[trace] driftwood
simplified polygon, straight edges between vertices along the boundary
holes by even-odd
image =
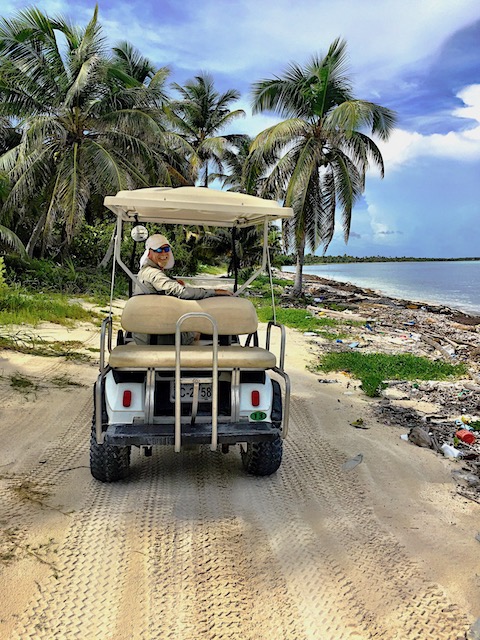
[[[441,345],[437,342],[430,338],[424,334],[419,334],[422,340],[439,351],[447,358],[450,360],[454,360],[454,356],[453,356]]]

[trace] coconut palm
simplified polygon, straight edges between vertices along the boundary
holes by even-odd
[[[44,208],[37,213],[37,222],[29,244],[31,252],[38,236],[44,230],[44,239],[56,220],[63,233],[62,243],[68,244],[79,227],[88,204],[94,194],[114,193],[123,188],[156,184],[170,184],[178,175],[165,158],[173,145],[189,153],[189,148],[181,138],[166,131],[161,122],[161,108],[166,98],[164,88],[168,71],[162,68],[156,73],[137,55],[137,66],[129,67],[134,51],[120,46],[112,58],[107,51],[95,10],[92,18],[85,28],[77,28],[63,18],[51,19],[36,8],[20,11],[13,19],[0,21],[0,116],[14,116],[21,124],[22,136],[20,142],[0,157],[0,169],[8,173],[13,186],[4,207],[15,209],[33,200],[34,195],[44,194]],[[150,78],[147,85],[132,76],[131,72]]]
[[[209,176],[211,181],[220,179],[222,188],[235,192],[246,193],[245,182],[245,164],[249,155],[251,146],[253,139],[247,135],[238,135],[234,146],[224,152],[221,163],[223,169],[222,173],[213,173]],[[256,195],[257,191],[255,185],[251,191],[251,195]]]
[[[24,246],[20,239],[9,227],[3,224],[0,224],[0,250],[7,249],[13,250],[24,256],[27,254]],[[3,202],[7,199],[9,192],[9,184],[8,177],[4,174],[0,173],[0,209]]]
[[[222,159],[226,151],[230,150],[241,137],[234,135],[220,135],[218,134],[236,119],[245,115],[244,111],[240,109],[230,111],[230,104],[239,99],[240,95],[236,90],[230,89],[221,94],[215,90],[213,78],[208,74],[204,73],[187,82],[184,87],[175,83],[171,86],[180,94],[182,99],[172,101],[166,108],[167,113],[176,130],[188,141],[196,152],[191,156],[192,176],[193,182],[199,178],[204,187],[209,185],[209,167],[212,163],[218,170],[222,172]]]
[[[366,132],[386,140],[394,127],[395,115],[391,110],[373,103],[355,98],[346,71],[346,42],[336,38],[324,57],[313,56],[304,68],[295,64],[290,65],[282,76],[257,82],[253,87],[253,113],[270,110],[287,119],[261,132],[254,141],[247,169],[246,188],[261,175],[267,176],[262,187],[264,195],[284,199],[285,205],[293,207],[295,217],[285,225],[285,240],[293,243],[298,259],[293,293],[298,295],[302,290],[302,275],[305,247],[309,247],[313,252],[321,245],[326,250],[333,237],[336,207],[340,208],[345,241],[349,236],[353,206],[364,190],[366,173],[371,163],[377,166],[382,177],[384,172],[383,159],[377,146]]]

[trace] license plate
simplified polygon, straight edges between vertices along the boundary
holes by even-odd
[[[203,383],[199,385],[199,390],[198,394],[199,402],[206,403],[212,403],[212,384]],[[180,388],[180,402],[192,403],[194,394],[194,385],[190,383],[183,383]],[[170,390],[170,402],[175,402],[175,383],[171,381]]]

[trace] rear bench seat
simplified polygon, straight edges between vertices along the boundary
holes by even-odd
[[[202,312],[211,315],[217,322],[219,336],[224,335],[247,335],[257,332],[258,321],[255,309],[250,301],[239,297],[215,297],[198,300],[182,300],[174,297],[151,294],[134,296],[127,301],[122,314],[121,324],[125,331],[143,334],[175,334],[177,320],[184,314],[194,312]],[[110,352],[109,365],[114,369],[175,369],[175,347],[170,345],[140,345],[130,343],[117,346]],[[218,346],[218,369],[273,369],[276,365],[275,355],[267,350],[259,347],[235,345],[229,346]],[[212,350],[210,346],[190,345],[181,347],[181,368],[210,368],[212,364]],[[200,317],[186,319],[182,324],[181,331],[196,331],[206,334],[212,334],[212,325],[208,319]]]

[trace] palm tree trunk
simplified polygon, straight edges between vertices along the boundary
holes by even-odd
[[[42,231],[45,225],[46,217],[46,211],[40,217],[37,222],[29,240],[27,244],[26,250],[29,257],[32,258],[34,249],[40,237]]]
[[[297,257],[295,277],[293,291],[293,296],[301,296],[303,289],[302,275],[303,276],[304,255],[305,249],[305,237],[303,237],[297,246]]]
[[[99,264],[98,263],[98,268],[106,268],[112,256],[114,251],[115,235],[115,230],[114,230],[111,237],[108,247],[104,256]]]

